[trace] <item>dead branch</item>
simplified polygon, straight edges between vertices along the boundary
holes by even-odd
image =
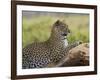
[[[88,43],[85,43],[81,44],[78,46],[70,50],[64,58],[58,63],[57,63],[56,67],[61,67],[74,66],[85,66],[89,65],[89,44]]]

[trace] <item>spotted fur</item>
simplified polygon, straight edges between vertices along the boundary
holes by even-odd
[[[22,55],[22,67],[23,69],[34,68],[43,68],[48,66],[46,65],[49,65],[51,63],[55,63],[55,64],[61,60],[66,54],[66,52],[67,52],[72,48],[78,45],[79,43],[76,42],[76,43],[70,45],[66,44],[68,45],[64,45],[67,43],[65,43],[66,37],[70,31],[68,27],[69,26],[64,23],[64,22],[57,20],[59,21],[56,21],[53,25],[51,32],[51,36],[50,37],[47,41],[38,43],[33,43],[28,45],[24,48],[23,48],[22,52],[23,50]]]

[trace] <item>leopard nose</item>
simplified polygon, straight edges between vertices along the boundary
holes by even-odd
[[[65,34],[64,32],[63,36],[67,36],[66,32]]]

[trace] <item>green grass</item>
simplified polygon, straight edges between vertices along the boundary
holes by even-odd
[[[22,32],[23,38],[23,47],[27,45],[28,44],[32,43],[33,42],[37,42],[46,41],[50,36],[52,26],[55,21],[59,19],[59,20],[63,20],[64,19],[68,25],[71,31],[71,33],[68,37],[67,40],[68,38],[69,43],[73,42],[77,40],[82,40],[84,42],[89,42],[89,16],[87,15],[74,15],[62,16],[56,17],[58,16],[53,17],[55,16],[46,16],[40,15],[42,16],[34,17],[34,16],[30,19],[25,18],[27,17],[23,17],[23,27],[22,25],[23,29],[23,34]]]

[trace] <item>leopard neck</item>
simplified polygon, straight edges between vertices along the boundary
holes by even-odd
[[[56,35],[52,33],[50,37],[47,41],[48,44],[51,45],[63,47],[64,45],[64,40],[60,37],[62,36]]]

